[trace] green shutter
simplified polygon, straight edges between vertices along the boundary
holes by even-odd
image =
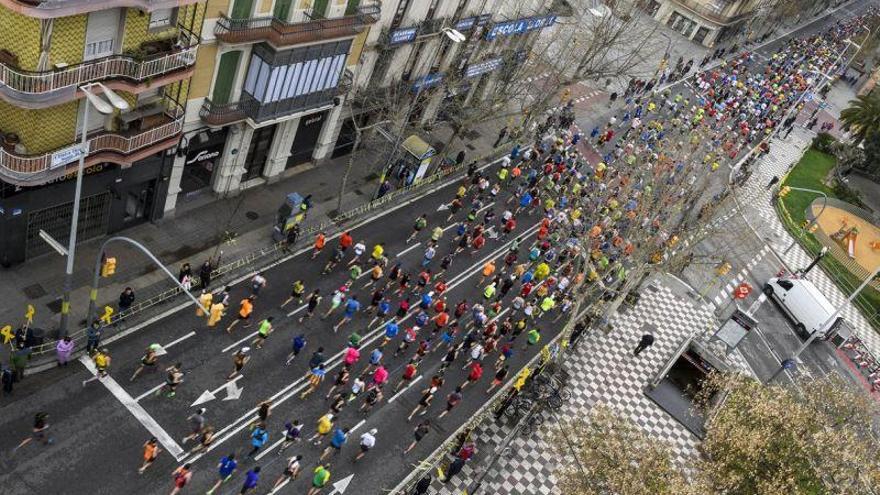
[[[280,20],[287,21],[289,17],[292,0],[277,0],[276,3],[273,14],[275,18]]]
[[[218,66],[211,102],[218,105],[229,103],[230,98],[241,54],[241,51],[232,51],[222,54]]]
[[[233,19],[244,19],[252,17],[253,7],[253,0],[234,0],[233,7],[230,16]]]
[[[345,12],[345,15],[351,15],[355,14],[360,3],[360,0],[348,0],[347,5]]]
[[[313,9],[312,11],[314,16],[319,17],[326,17],[327,9],[330,0],[315,0],[313,4]]]

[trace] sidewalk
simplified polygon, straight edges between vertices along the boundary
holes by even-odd
[[[216,200],[191,209],[179,208],[173,217],[131,228],[118,233],[143,243],[175,276],[183,263],[188,262],[196,275],[202,262],[221,253],[224,263],[273,244],[271,233],[277,211],[287,193],[297,192],[304,196],[312,194],[312,204],[306,226],[325,222],[335,215],[340,178],[350,159],[348,155],[324,162],[318,166],[310,164],[303,166],[276,182],[249,189],[234,197]],[[9,324],[16,328],[21,325],[28,304],[32,304],[36,310],[32,328],[46,330],[47,339],[53,339],[58,325],[65,259],[50,253],[3,271],[0,296],[4,303],[0,312],[0,327]],[[108,304],[116,308],[118,296],[125,287],[132,287],[139,302],[173,288],[172,282],[137,250],[122,244],[108,246],[108,254],[117,258],[117,272],[110,278],[101,280],[98,299],[99,309]],[[78,244],[71,305],[71,332],[82,327],[85,321],[94,262],[105,236]],[[366,152],[359,152],[343,198],[341,212],[369,202],[378,186],[381,163],[364,164]],[[490,154],[498,131],[505,123],[501,120],[484,125],[450,147],[450,155],[466,148],[468,161]],[[420,133],[429,143],[443,142],[451,136],[451,129],[437,128],[431,133]],[[214,280],[212,287],[221,283]]]

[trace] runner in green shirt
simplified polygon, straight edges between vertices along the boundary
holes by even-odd
[[[527,337],[527,345],[522,348],[525,350],[530,346],[536,345],[540,340],[541,335],[537,328],[534,328],[528,332]]]
[[[267,317],[259,323],[258,333],[252,344],[255,348],[260,349],[268,336],[273,330],[272,322],[274,317]]]
[[[319,465],[314,471],[314,475],[311,487],[307,495],[317,495],[328,482],[330,478],[330,472],[323,465]]]

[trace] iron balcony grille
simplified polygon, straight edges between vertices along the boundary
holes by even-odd
[[[275,46],[286,46],[357,35],[367,26],[377,22],[381,11],[378,3],[358,7],[354,14],[332,19],[306,17],[306,22],[287,22],[274,17],[260,17],[240,19],[232,19],[224,15],[217,22],[214,32],[216,37],[223,42],[233,44],[267,41]]]

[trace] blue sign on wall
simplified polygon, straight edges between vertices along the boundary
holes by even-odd
[[[414,40],[416,36],[417,32],[416,26],[411,28],[398,29],[391,32],[389,38],[389,44],[396,44],[410,42]]]
[[[417,79],[413,85],[412,90],[416,92],[423,89],[427,88],[432,87],[440,83],[444,78],[443,74],[437,73],[432,73]]]
[[[455,29],[461,32],[465,32],[470,30],[476,25],[482,26],[487,23],[491,20],[491,14],[481,14],[483,15],[462,19],[455,25]]]
[[[551,26],[555,23],[557,16],[553,15],[534,17],[527,18],[495,24],[486,34],[486,40],[493,40],[499,36],[518,35],[526,32]]]
[[[471,78],[497,69],[502,65],[503,61],[501,57],[489,59],[479,63],[469,65],[465,72],[465,78]]]

